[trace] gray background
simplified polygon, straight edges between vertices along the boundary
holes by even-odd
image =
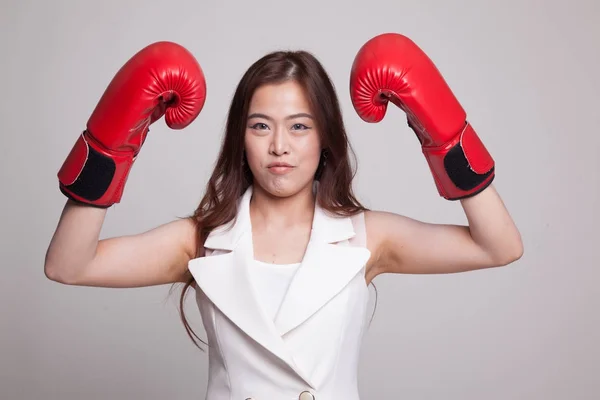
[[[379,292],[377,313],[365,340],[360,371],[360,389],[364,399],[597,399],[599,395],[600,283],[598,248],[598,159],[600,115],[600,43],[600,4],[596,1],[374,1],[350,3],[344,0],[287,2],[260,0],[236,3],[212,1],[2,1],[0,22],[2,92],[0,124],[2,157],[0,312],[0,399],[202,399],[205,391],[207,357],[190,343],[177,315],[177,294],[167,298],[169,286],[129,289],[69,287],[46,280],[43,271],[44,254],[66,198],[58,192],[56,174],[107,84],[124,62],[143,46],[158,40],[174,40],[192,50],[202,65],[208,81],[208,98],[201,116],[186,131],[169,131],[163,121],[156,123],[130,176],[122,203],[110,209],[101,237],[137,233],[191,212],[196,207],[216,156],[232,91],[246,68],[266,52],[283,48],[311,50],[323,62],[337,87],[349,133],[360,162],[355,186],[362,201],[371,208],[396,212],[430,222],[467,223],[459,203],[440,199],[416,140],[400,111],[391,108],[386,119],[376,126],[363,123],[353,111],[348,94],[348,75],[356,51],[369,37],[390,30],[408,35],[430,55],[453,89],[497,163],[496,186],[521,230],[526,248],[522,259],[509,267],[447,276],[382,276],[375,280]],[[192,296],[186,309],[193,325],[205,338]]]

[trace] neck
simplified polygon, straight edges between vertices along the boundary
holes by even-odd
[[[257,227],[281,229],[312,223],[313,216],[314,212],[315,200],[312,189],[312,184],[308,186],[292,196],[286,197],[280,197],[274,196],[257,186],[254,187],[252,198],[250,204],[250,213],[253,224]]]

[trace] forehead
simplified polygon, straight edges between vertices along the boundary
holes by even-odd
[[[250,104],[250,112],[270,112],[274,113],[281,112],[309,112],[309,103],[305,92],[301,86],[295,81],[287,81],[287,82],[276,84],[270,84],[262,86],[257,89],[252,97]]]

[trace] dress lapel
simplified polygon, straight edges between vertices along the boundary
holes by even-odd
[[[286,363],[310,384],[296,364],[282,337],[278,333],[272,320],[268,318],[259,302],[250,278],[248,270],[254,257],[249,207],[252,191],[251,186],[241,198],[238,204],[238,212],[235,220],[228,224],[212,231],[206,240],[204,245],[213,255],[194,259],[189,262],[188,267],[195,280],[198,287],[228,319],[246,334],[259,344]]]
[[[251,338],[290,366],[310,385],[309,379],[297,365],[283,338],[286,333],[302,324],[345,287],[365,265],[370,255],[366,248],[350,247],[347,241],[355,235],[350,217],[337,217],[329,215],[318,204],[315,209],[310,240],[301,264],[293,278],[274,321],[268,318],[257,297],[249,275],[254,256],[249,205],[252,194],[252,186],[240,197],[236,219],[228,224],[213,230],[205,241],[204,247],[212,251],[213,255],[190,260],[188,267],[198,287],[214,304],[229,319]]]
[[[352,223],[350,217],[339,217],[330,215],[317,204],[315,210],[311,235],[302,263],[293,278],[281,305],[275,320],[275,324],[280,335],[284,335],[300,325],[314,314],[345,287],[362,269],[366,264],[370,256],[369,250],[362,247],[350,247],[347,240],[355,236]]]

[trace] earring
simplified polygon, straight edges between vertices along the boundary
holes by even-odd
[[[323,149],[321,154],[322,162],[323,167],[325,167],[327,163],[327,158],[328,154],[327,149]]]

